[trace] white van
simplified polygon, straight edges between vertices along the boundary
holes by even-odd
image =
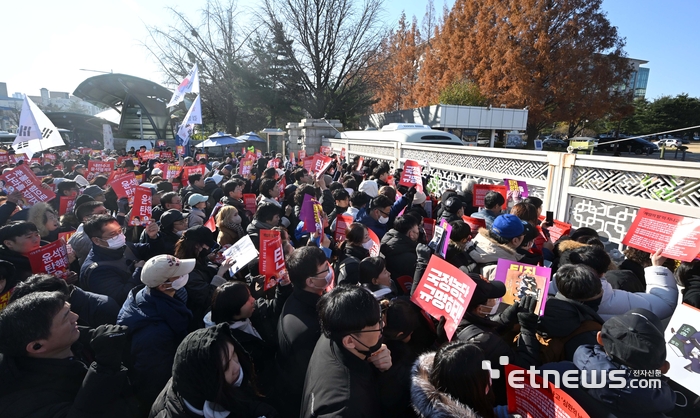
[[[391,123],[391,124],[383,126],[381,130],[350,131],[340,132],[334,137],[337,139],[362,140],[375,141],[393,141],[405,143],[420,144],[432,144],[462,146],[465,145],[457,136],[443,131],[431,129],[428,125]]]

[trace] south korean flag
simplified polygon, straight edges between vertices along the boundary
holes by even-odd
[[[30,158],[35,153],[41,152],[50,148],[55,147],[64,146],[65,144],[58,130],[45,114],[24,94],[24,98],[17,135],[13,143],[13,147],[17,153],[22,153],[27,154]]]

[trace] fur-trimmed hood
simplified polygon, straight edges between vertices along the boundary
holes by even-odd
[[[471,243],[467,243],[467,249],[475,243],[476,247],[468,253],[474,262],[485,265],[479,273],[485,278],[489,280],[493,280],[495,276],[496,264],[498,259],[505,259],[514,261],[518,261],[523,258],[523,255],[518,253],[513,249],[497,242],[489,236],[488,230],[484,228],[480,228],[479,232]]]
[[[589,246],[589,244],[581,243],[577,241],[568,239],[570,240],[566,240],[560,241],[556,244],[554,254],[560,257],[564,252],[575,249],[584,247]],[[613,270],[617,270],[618,268],[611,257],[611,261],[607,269],[608,271]]]
[[[46,227],[46,216],[47,212],[51,212],[55,214],[54,210],[48,203],[40,202],[33,205],[29,210],[27,221],[35,224],[39,233],[42,238],[44,238],[48,236],[50,232]],[[58,218],[58,215],[55,216]]]
[[[417,414],[423,418],[479,418],[478,414],[449,395],[440,391],[430,383],[429,376],[433,363],[435,352],[421,355],[415,363],[412,369],[411,396],[412,405]]]

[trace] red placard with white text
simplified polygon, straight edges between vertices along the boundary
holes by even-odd
[[[339,157],[343,160],[347,159],[346,158],[346,150],[345,148],[341,148],[341,151]]]
[[[63,232],[58,234],[58,239],[61,240],[62,240],[67,243],[70,239],[75,233],[75,231],[70,231],[66,232]]]
[[[189,185],[188,176],[196,174],[200,174],[204,175],[207,168],[203,165],[196,165],[194,166],[187,166],[182,168],[183,174],[181,178],[182,187],[186,187]]]
[[[176,146],[176,152],[178,156],[183,156],[185,155],[185,151],[184,146]]]
[[[475,184],[473,192],[473,206],[478,208],[484,207],[484,198],[488,192],[492,191],[496,191],[500,193],[503,197],[506,202],[507,198],[506,186],[504,185]],[[505,202],[503,207],[505,208]]]
[[[255,149],[255,154],[257,159],[263,158],[262,157],[263,155],[261,150],[259,149]]]
[[[319,153],[325,156],[329,156],[331,153],[331,147],[327,146],[320,146]]]
[[[208,155],[205,153],[197,153],[195,156],[195,161],[200,161],[202,159],[208,160]]]
[[[143,186],[139,186],[135,188],[134,202],[129,219],[129,225],[134,226],[146,226],[152,220],[152,193],[150,188]]]
[[[264,275],[265,279],[263,289],[265,292],[276,285],[278,280],[287,275],[285,264],[284,254],[279,231],[269,230],[260,230],[260,237],[259,264],[259,274]]]
[[[9,161],[9,155],[8,151],[4,150],[0,150],[0,164],[7,164]]]
[[[28,159],[27,158],[26,154],[10,154],[8,158],[9,158],[9,162],[16,165],[19,161],[25,161]]]
[[[380,255],[380,241],[377,235],[372,230],[368,228],[368,234],[373,244],[369,251],[369,255],[372,257],[376,257]]]
[[[88,160],[88,166],[87,181],[91,180],[102,173],[111,173],[115,168],[115,161],[108,161]]]
[[[138,185],[134,172],[128,172],[115,175],[113,181],[109,183],[119,199],[124,197],[128,198],[131,204],[135,191],[135,189]]]
[[[277,183],[277,187],[279,191],[279,195],[277,199],[281,203],[284,199],[284,191],[287,185],[286,180],[286,176],[282,175]]]
[[[467,306],[472,297],[476,284],[468,275],[440,257],[432,255],[424,274],[411,297],[411,301],[438,320],[444,316],[446,320],[444,327],[447,337],[451,340],[466,311]]]
[[[298,151],[298,156],[300,160],[304,160],[302,159],[306,158],[306,151],[302,149]]]
[[[16,190],[22,193],[23,197],[27,204],[32,205],[37,203],[50,201],[56,197],[55,193],[48,189],[43,188],[40,181],[32,171],[25,163],[16,167],[7,173],[0,175],[0,189],[6,189],[10,194]]]
[[[75,202],[77,198],[78,197],[62,196],[60,197],[59,208],[59,216],[63,215],[67,213],[73,212],[75,206]]]
[[[480,228],[486,228],[486,224],[485,219],[475,218],[465,215],[462,218],[463,221],[470,226],[471,230],[471,234],[472,238],[477,235]]]
[[[67,250],[65,242],[58,240],[50,244],[44,246],[32,251],[27,255],[32,269],[32,273],[36,274],[45,273],[57,277],[65,279],[69,271],[69,263]]]
[[[523,386],[516,388],[510,385],[506,385],[508,408],[509,413],[531,418],[589,418],[588,414],[573,398],[562,389],[556,388],[553,383],[544,384],[542,376],[538,374],[528,374],[525,369],[508,363],[505,367],[505,376],[500,377]],[[535,387],[532,380],[534,376]]]
[[[316,178],[320,178],[325,172],[329,167],[333,160],[332,158],[319,154],[315,154],[313,157],[311,167],[308,171],[313,172]]]
[[[292,166],[295,166],[297,163],[296,158],[294,152],[290,152],[290,154],[289,161]]]
[[[280,162],[281,161],[277,158],[275,158],[268,161],[267,166],[267,168],[279,168]]]
[[[309,172],[311,172],[313,167],[313,157],[306,157],[302,159],[303,168]]]
[[[671,214],[644,208],[640,208],[635,219],[622,242],[626,245],[646,252],[653,253],[658,249],[662,249],[661,256],[687,262],[693,261],[700,253],[700,219]]]
[[[243,194],[243,196],[244,206],[246,210],[254,214],[256,211],[256,195],[254,194]]]
[[[353,216],[342,214],[337,216],[336,220],[334,236],[335,241],[338,245],[343,242],[346,238],[345,234],[346,230],[353,221]]]
[[[216,217],[223,206],[222,202],[217,202],[208,220],[204,224],[207,228],[213,232],[215,232],[217,227],[216,224]]]
[[[244,177],[250,176],[249,175],[252,169],[253,164],[253,160],[249,158],[242,158],[239,162],[239,174]]]
[[[161,171],[162,170],[164,174],[166,179],[169,180],[176,178],[182,168],[178,165],[174,164],[162,164]]]
[[[364,164],[364,159],[363,157],[359,157],[356,171],[361,172],[362,172],[363,162]]]
[[[571,234],[572,225],[558,220],[554,220],[554,225],[548,228],[549,235],[552,243],[554,243],[559,240],[562,236]],[[545,221],[546,218],[544,216],[540,216],[539,219],[541,221]]]
[[[409,188],[415,184],[417,192],[423,192],[423,188],[421,166],[417,161],[411,160],[407,160],[404,164],[399,185],[407,186]]]
[[[436,220],[431,218],[423,218],[423,227],[426,234],[426,239],[429,243],[431,241],[434,235],[435,230]]]

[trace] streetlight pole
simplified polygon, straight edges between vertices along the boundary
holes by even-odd
[[[137,113],[138,119],[139,117],[140,129],[140,139],[143,140],[143,127],[142,118],[142,114],[140,110],[138,110]]]

